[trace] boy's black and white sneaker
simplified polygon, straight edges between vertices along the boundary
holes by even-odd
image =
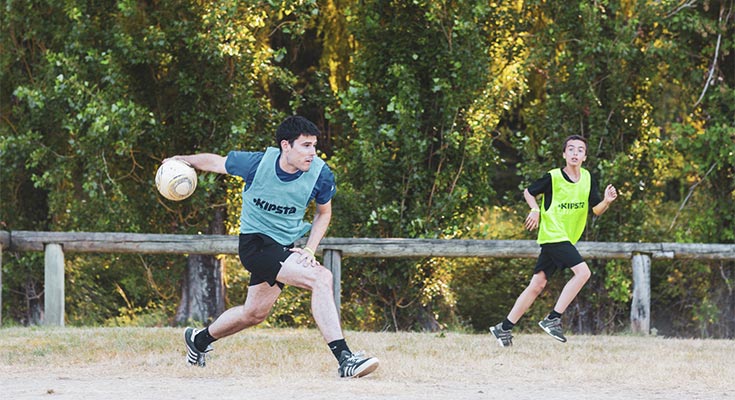
[[[351,353],[345,350],[341,352],[338,371],[340,377],[350,377],[357,378],[365,376],[376,370],[379,365],[379,359],[372,357],[364,357],[361,352],[355,353]]]
[[[561,323],[561,318],[549,319],[548,320],[548,316],[538,323],[538,324],[545,332],[557,340],[561,342],[566,342],[567,340],[563,334],[563,331]]]
[[[199,331],[191,327],[187,327],[184,333],[184,337],[185,343],[187,350],[187,363],[190,365],[195,365],[201,367],[205,367],[206,363],[206,353],[212,351],[213,349],[210,344],[207,349],[203,351],[198,350],[194,342],[194,338]]]
[[[491,333],[502,347],[508,347],[512,346],[512,337],[511,330],[504,330],[502,327],[502,322],[494,326],[490,327],[490,331]]]

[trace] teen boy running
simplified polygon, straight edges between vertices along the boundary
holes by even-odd
[[[320,132],[314,124],[303,117],[293,116],[284,120],[277,129],[275,137],[278,148],[270,147],[264,152],[231,151],[227,156],[205,153],[172,157],[189,163],[198,170],[239,176],[244,179],[243,200],[240,222],[239,255],[242,264],[252,274],[244,304],[227,310],[205,329],[186,328],[184,335],[188,364],[205,367],[205,354],[211,350],[211,343],[263,322],[270,312],[285,284],[311,291],[311,308],[316,324],[339,364],[338,373],[341,377],[361,377],[374,371],[379,365],[378,359],[351,352],[344,338],[333,296],[332,274],[315,259],[315,252],[328,227],[331,217],[331,200],[335,192],[334,176],[326,163],[317,156],[315,149]],[[316,203],[313,225],[303,221],[307,206],[313,199]],[[310,231],[306,244],[303,248],[294,247],[294,242]]]
[[[525,221],[525,229],[532,230],[539,228],[538,239],[541,249],[530,283],[520,295],[505,320],[490,328],[492,334],[502,347],[512,346],[512,337],[511,330],[533,303],[555,271],[570,268],[574,274],[564,287],[553,309],[548,316],[538,323],[545,332],[561,342],[566,342],[561,325],[561,316],[580,291],[591,275],[590,270],[574,245],[580,238],[585,227],[589,208],[597,216],[603,214],[617,197],[616,189],[611,185],[606,186],[603,200],[599,197],[597,184],[588,171],[580,166],[586,160],[587,150],[587,141],[583,136],[571,135],[563,143],[563,157],[566,161],[566,167],[551,170],[540,179],[524,190],[524,198],[531,209]],[[539,207],[535,197],[542,194],[543,208]]]

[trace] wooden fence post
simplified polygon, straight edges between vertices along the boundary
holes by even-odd
[[[64,326],[64,262],[64,254],[61,244],[49,243],[45,245],[45,256],[44,261],[45,265],[44,286],[44,325],[59,326]]]
[[[631,309],[631,329],[633,333],[647,335],[650,333],[650,325],[651,279],[650,275],[651,265],[651,256],[648,254],[638,253],[634,253],[632,259],[633,295]]]
[[[333,273],[333,288],[335,305],[339,316],[341,313],[341,251],[335,250],[324,250],[323,258],[325,267]]]

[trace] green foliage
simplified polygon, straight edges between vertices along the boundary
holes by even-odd
[[[121,1],[114,7],[81,0],[56,4],[39,1],[27,3],[7,2],[3,23],[12,33],[2,40],[8,54],[3,56],[2,98],[13,98],[11,103],[3,103],[2,139],[0,143],[3,203],[0,216],[4,229],[66,230],[194,233],[208,230],[212,211],[226,194],[226,182],[202,175],[196,195],[181,203],[164,202],[153,189],[153,176],[160,160],[171,155],[198,151],[225,152],[249,138],[256,144],[267,143],[258,126],[269,126],[270,115],[256,95],[262,88],[252,78],[255,68],[270,74],[265,60],[255,60],[257,29],[248,9],[233,2],[221,2],[220,7],[176,2],[154,5]],[[110,318],[172,307],[171,297],[161,298],[150,281],[135,278],[134,272],[117,270],[115,257],[102,256],[90,264],[76,258],[70,276],[80,287],[69,294],[67,315],[71,323],[89,324]],[[5,282],[12,282],[21,269],[11,270]],[[176,286],[177,275],[165,287]],[[170,264],[159,273],[171,274]]]
[[[604,265],[607,278],[604,282],[605,287],[611,300],[619,303],[624,304],[631,300],[632,279],[628,271],[630,267],[628,262],[613,261],[609,261]]]
[[[463,320],[476,331],[481,332],[486,331],[491,326],[504,319],[514,304],[515,300],[530,280],[533,264],[532,260],[477,260],[467,260],[462,270],[458,270],[452,285],[455,290],[458,301],[457,306],[458,314],[462,316]],[[525,319],[532,320],[534,310],[530,310]],[[536,305],[538,307],[544,302],[540,299]],[[548,314],[548,308],[544,309]]]
[[[652,324],[663,334],[690,337],[730,337],[732,331],[730,327],[733,319],[732,283],[735,272],[733,265],[723,262],[714,265],[693,261],[685,262],[676,262],[659,269],[652,269]]]
[[[534,234],[522,231],[522,187],[562,162],[560,141],[569,134],[583,134],[590,140],[587,165],[603,186],[610,182],[619,189],[619,199],[602,218],[591,218],[583,240],[735,243],[735,77],[732,34],[735,18],[731,2],[711,1],[684,7],[678,2],[485,2],[470,0],[405,2],[326,0],[171,2],[13,1],[4,2],[0,43],[0,229],[190,233],[212,231],[216,213],[226,211],[226,232],[238,232],[240,180],[201,173],[195,196],[180,203],[164,202],[153,189],[153,175],[161,159],[179,153],[259,150],[272,143],[272,130],[284,115],[300,113],[317,122],[326,134],[319,147],[337,175],[338,189],[329,236],[528,239]],[[503,316],[530,277],[529,260],[363,259],[344,259],[343,314],[345,326],[366,329],[484,329]],[[162,325],[171,319],[178,297],[183,257],[67,256],[67,316],[70,324]],[[654,325],[664,334],[732,337],[735,327],[732,293],[733,263],[655,260],[652,271]],[[627,262],[593,260],[593,276],[567,315],[578,332],[620,331],[629,313],[630,280]],[[3,254],[3,315],[22,324],[38,318],[43,258],[40,254]],[[289,288],[277,304],[268,324],[312,326],[307,293]],[[235,257],[226,260],[228,305],[244,302],[248,277]],[[558,276],[526,317],[545,314],[567,276]]]
[[[32,253],[14,254],[3,251],[2,282],[3,318],[2,325],[5,326],[8,321],[16,321],[24,325],[41,323],[41,313],[43,309],[43,301],[41,296],[43,292],[44,258],[43,253]]]
[[[492,11],[478,2],[469,1],[451,5],[426,2],[401,3],[365,2],[353,10],[355,18],[350,28],[358,43],[353,75],[342,97],[343,109],[349,117],[354,131],[343,149],[338,151],[338,173],[342,181],[337,213],[340,221],[335,230],[366,236],[389,237],[456,237],[465,234],[463,226],[473,218],[478,208],[489,203],[493,193],[490,183],[493,167],[499,162],[486,128],[479,128],[476,113],[492,112],[492,105],[477,100],[488,100],[489,67],[492,63],[485,48],[493,41],[487,22]],[[431,294],[437,283],[435,279],[424,279],[428,273],[440,281],[449,274],[446,268],[431,261],[419,262],[392,260],[379,263],[377,268],[357,268],[364,277],[350,276],[350,280],[365,281],[358,290],[368,291],[384,308],[387,322],[396,329],[411,327],[426,306],[442,297]]]
[[[311,292],[293,287],[286,287],[277,301],[273,311],[268,318],[267,325],[277,327],[294,326],[316,328],[311,312]]]
[[[619,199],[603,218],[591,220],[583,240],[714,242],[733,242],[733,155],[732,104],[732,68],[723,65],[724,58],[717,59],[716,77],[703,97],[702,77],[707,76],[716,50],[717,36],[726,36],[725,3],[719,2],[694,8],[666,2],[656,4],[629,2],[580,3],[575,7],[556,2],[530,2],[525,8],[536,22],[529,31],[538,39],[528,51],[530,91],[518,111],[521,124],[506,134],[524,161],[517,164],[519,172],[528,182],[561,163],[559,143],[568,134],[582,134],[590,140],[587,165],[603,186],[612,182],[619,190]],[[586,296],[582,293],[572,311],[579,314],[581,330],[596,331],[610,315],[600,315],[599,310],[626,310],[629,283],[621,274],[620,266],[608,263],[604,270],[595,267],[593,278],[587,286],[594,294]],[[720,48],[720,56],[731,53],[733,46],[729,43]],[[706,290],[715,281],[698,281],[699,289]],[[721,311],[728,308],[727,301],[719,303]],[[669,270],[670,265],[653,266]]]

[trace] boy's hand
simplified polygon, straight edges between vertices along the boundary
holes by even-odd
[[[316,267],[321,266],[320,262],[316,259],[314,254],[312,250],[306,250],[306,248],[291,248],[290,251],[296,253],[300,255],[297,261],[297,263],[301,264],[305,267]]]
[[[617,199],[617,192],[614,186],[610,184],[606,187],[604,195],[604,200],[610,203]]]
[[[530,211],[525,221],[524,226],[526,229],[530,231],[534,230],[539,227],[540,212],[535,210],[531,210],[533,211]]]

